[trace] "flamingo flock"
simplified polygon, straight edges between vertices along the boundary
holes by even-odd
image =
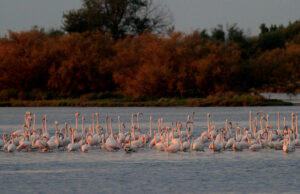
[[[24,116],[24,124],[20,130],[17,130],[10,134],[4,134],[0,140],[0,149],[8,153],[15,152],[29,152],[33,151],[42,152],[65,151],[71,152],[76,151],[88,152],[91,149],[102,149],[110,152],[115,151],[122,151],[126,153],[138,152],[147,149],[155,149],[161,152],[175,153],[180,152],[202,152],[210,150],[213,152],[234,151],[239,151],[248,150],[254,152],[267,149],[281,150],[286,153],[294,152],[300,145],[300,135],[298,132],[298,118],[293,112],[291,115],[291,127],[286,126],[286,118],[283,118],[284,124],[280,127],[280,117],[278,111],[278,126],[275,128],[269,124],[269,115],[260,111],[255,114],[256,118],[252,119],[252,112],[249,113],[249,127],[242,129],[237,123],[234,127],[232,123],[225,120],[223,128],[218,128],[210,122],[210,114],[207,112],[207,128],[198,137],[193,135],[194,129],[194,111],[190,117],[188,114],[186,122],[177,121],[171,123],[171,126],[164,126],[164,122],[163,118],[158,118],[156,127],[152,127],[152,117],[149,118],[149,128],[147,128],[145,133],[142,133],[139,120],[143,113],[131,114],[131,130],[126,130],[125,124],[121,124],[119,115],[118,118],[118,132],[112,128],[112,118],[105,116],[104,128],[100,123],[100,113],[92,113],[92,122],[85,126],[85,117],[75,112],[75,127],[73,128],[66,123],[59,129],[59,123],[54,120],[55,130],[54,134],[50,135],[47,125],[47,115],[42,116],[42,128],[36,128],[36,114],[27,111]],[[81,120],[81,128],[79,125]]]

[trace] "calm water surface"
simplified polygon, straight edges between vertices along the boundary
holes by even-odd
[[[281,151],[265,150],[258,152],[245,151],[241,152],[224,151],[220,153],[213,153],[208,149],[203,153],[185,153],[169,154],[145,148],[136,153],[126,154],[121,151],[112,153],[97,149],[91,150],[87,153],[75,152],[59,152],[45,153],[33,152],[29,153],[17,152],[9,154],[0,150],[0,193],[122,193],[237,193],[300,193],[300,149],[291,154],[285,154]],[[153,118],[153,126],[157,126],[156,120],[163,116],[165,125],[171,125],[171,121],[185,121],[189,113],[195,112],[195,124],[194,135],[198,136],[206,127],[206,113],[210,111],[212,123],[219,127],[224,127],[225,119],[244,127],[248,127],[249,111],[255,113],[260,110],[270,114],[271,125],[277,126],[277,112],[279,111],[282,117],[287,117],[287,125],[290,125],[290,113],[293,112],[300,116],[299,106],[293,107],[258,107],[178,108],[0,108],[0,134],[12,132],[16,129],[20,129],[24,121],[24,113],[28,110],[37,114],[38,127],[41,127],[41,119],[43,114],[47,114],[50,132],[54,131],[53,121],[57,120],[62,125],[66,121],[73,126],[75,125],[74,113],[78,112],[86,117],[86,122],[91,122],[91,113],[98,112],[102,115],[101,124],[105,125],[103,115],[107,114],[113,118],[113,128],[117,131],[117,116],[120,115],[121,121],[126,124],[128,130],[131,114],[142,111],[141,126],[144,131],[148,129],[150,114]]]

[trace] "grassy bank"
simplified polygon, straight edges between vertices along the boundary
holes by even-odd
[[[60,107],[68,106],[75,107],[73,106],[91,107],[95,106],[104,107],[115,107],[146,106],[193,106],[197,107],[204,106],[273,106],[294,105],[291,103],[285,102],[278,100],[272,100],[266,99],[259,95],[254,95],[244,94],[240,95],[234,94],[236,95],[224,95],[210,96],[206,98],[163,98],[148,100],[134,101],[130,99],[119,97],[114,98],[96,99],[91,100],[85,99],[68,99],[46,100],[24,100],[26,101],[15,100],[4,102],[0,102],[0,106],[5,107],[26,107],[33,106],[38,107],[47,106]]]

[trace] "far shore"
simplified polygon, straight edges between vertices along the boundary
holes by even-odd
[[[273,99],[268,99],[258,95],[242,94],[244,95],[218,96],[212,96],[205,98],[162,98],[147,100],[134,100],[123,98],[116,98],[94,99],[82,99],[78,98],[74,99],[66,99],[44,100],[12,100],[4,102],[0,102],[0,107],[169,107],[173,106],[192,107],[222,106],[285,106],[300,105],[300,104],[296,103],[286,102],[281,100]]]

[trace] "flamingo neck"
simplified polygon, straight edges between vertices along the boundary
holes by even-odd
[[[74,131],[72,131],[72,144],[74,144]]]
[[[167,129],[166,133],[167,137],[167,149],[169,146],[169,134]]]
[[[84,117],[82,117],[82,135],[84,131]]]
[[[279,111],[278,114],[278,131],[280,128],[280,120]]]
[[[160,135],[160,119],[158,119],[158,132]]]
[[[108,134],[108,116],[106,116],[105,122],[106,134]]]
[[[150,116],[149,129],[150,138],[152,135],[152,131],[151,127],[152,121],[152,117]]]
[[[47,116],[45,114],[45,133],[47,133]]]
[[[57,133],[55,135],[55,142],[58,146],[59,145]]]
[[[295,126],[296,130],[296,136],[298,136],[298,116],[296,116]]]
[[[67,123],[65,121],[65,125],[64,132],[65,133],[64,136],[67,137]]]
[[[99,129],[99,114],[97,114],[97,129]]]
[[[113,138],[113,134],[112,123],[112,117],[110,120],[110,123],[111,135]]]
[[[138,131],[140,129],[139,118],[139,113],[137,113],[137,125]]]
[[[44,130],[45,132],[44,127],[44,119],[42,122],[42,131],[44,135]]]
[[[249,115],[249,129],[251,132],[251,124],[252,120],[251,117],[252,115],[250,110]]]
[[[35,115],[34,113],[33,118],[33,130],[35,130],[36,125],[35,121],[36,123]]]
[[[134,140],[136,140],[135,131],[135,127],[134,124],[132,128],[133,136]]]
[[[95,127],[94,120],[95,114],[93,114],[92,117],[92,123],[93,135],[95,132]]]
[[[121,129],[120,120],[120,116],[118,116],[118,123],[119,135],[121,133]]]
[[[268,128],[268,124],[269,116],[267,113],[266,118],[266,128]]]
[[[209,118],[209,116],[210,118],[209,113],[207,113],[207,119],[208,133],[209,133],[210,126],[210,122]]]

